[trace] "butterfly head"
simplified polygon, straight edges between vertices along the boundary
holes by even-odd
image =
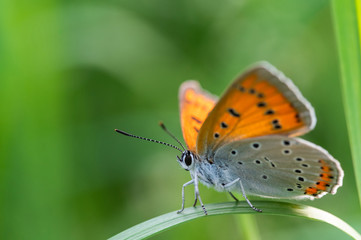
[[[195,154],[188,150],[186,150],[182,153],[181,157],[177,157],[179,163],[182,167],[183,168],[187,171],[188,171],[194,168],[194,163],[196,158]]]

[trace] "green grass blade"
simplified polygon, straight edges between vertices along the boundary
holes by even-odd
[[[345,0],[343,1],[333,0],[333,8],[334,22],[338,46],[341,75],[341,82],[343,90],[343,99],[350,142],[351,152],[353,160],[354,170],[359,199],[361,205],[361,132],[361,73],[360,40],[359,36],[361,17],[361,9],[359,0]],[[358,27],[357,19],[359,19],[359,25]]]
[[[124,231],[110,238],[110,240],[139,239],[143,239],[152,236],[179,224],[198,218],[227,214],[269,214],[273,215],[296,216],[324,222],[333,225],[355,239],[361,239],[361,235],[345,222],[337,217],[327,212],[313,207],[302,205],[282,202],[262,201],[254,201],[252,202],[264,212],[260,213],[256,212],[249,207],[247,203],[242,201],[237,203],[231,202],[212,204],[207,204],[207,209],[209,216],[205,216],[203,210],[200,208],[193,208],[193,207],[185,209],[182,214],[178,214],[174,211],[154,218],[139,224]]]

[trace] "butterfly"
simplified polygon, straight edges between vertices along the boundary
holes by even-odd
[[[237,200],[231,192],[240,192],[251,208],[259,212],[263,211],[252,205],[247,195],[279,199],[309,199],[320,198],[328,193],[335,194],[337,190],[342,184],[344,174],[339,162],[321,147],[297,137],[306,133],[313,129],[316,123],[315,111],[311,105],[302,95],[296,86],[282,73],[270,64],[266,62],[261,62],[251,67],[237,78],[233,82],[219,99],[201,88],[197,81],[185,81],[179,88],[180,118],[183,135],[187,148],[183,150],[179,149],[182,153],[181,157],[177,157],[179,164],[186,170],[190,172],[191,180],[182,186],[182,206],[178,213],[184,211],[185,199],[184,190],[186,186],[193,184],[195,193],[194,207],[198,199],[206,215],[207,212],[199,194],[199,182],[216,190],[228,192]],[[169,145],[160,141],[139,137],[117,130],[121,133],[130,136]]]

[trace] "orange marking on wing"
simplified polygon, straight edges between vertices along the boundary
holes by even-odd
[[[183,136],[189,150],[196,152],[196,141],[197,137],[202,125],[208,114],[213,108],[216,102],[216,98],[205,92],[201,90],[199,84],[194,81],[188,81],[183,83],[180,89],[179,95],[180,101],[180,114]]]
[[[330,173],[330,172],[334,171],[333,168],[330,167],[325,160],[321,159],[320,158],[319,162],[321,165],[321,170],[326,173]]]
[[[238,78],[227,90],[214,108],[210,113],[203,125],[197,140],[197,152],[200,154],[215,148],[228,142],[253,137],[275,134],[282,134],[288,136],[296,136],[305,132],[308,127],[300,117],[299,112],[288,98],[291,90],[286,93],[282,92],[274,85],[265,79],[265,75],[275,78],[271,73],[262,73],[262,77],[258,75],[256,69],[254,71]],[[222,127],[222,123],[227,124],[227,128]],[[298,99],[296,105],[300,104]]]
[[[272,86],[267,82],[263,80],[263,81],[260,82],[256,84],[255,88],[260,92],[266,97],[270,97],[274,94],[277,94],[278,92],[277,88],[273,86]]]
[[[320,159],[319,162],[321,165],[320,169],[321,171],[318,180],[314,186],[309,188],[311,190],[306,189],[306,190],[305,194],[316,195],[323,191],[329,191],[331,188],[336,182],[332,173],[330,172],[333,172],[333,167],[332,169],[324,159]],[[314,188],[315,189],[317,190],[317,194],[312,192],[314,192]]]
[[[248,78],[243,81],[242,86],[246,88],[249,88],[254,87],[254,82],[256,81],[257,77],[255,74],[252,74],[248,76]]]
[[[304,194],[310,195],[314,195],[314,196],[318,194],[318,190],[316,188],[312,187],[308,187],[305,191]]]
[[[331,179],[335,178],[330,174],[326,173],[321,173],[320,176],[321,179],[328,182],[333,181]]]
[[[265,132],[282,133],[284,128],[292,130],[293,129],[298,127],[296,126],[302,126],[301,123],[297,123],[295,119],[294,118],[294,114],[292,113],[288,113],[290,114],[285,114],[280,117],[276,118],[268,117],[261,121],[258,121],[254,118],[250,118],[246,120],[240,124],[237,130],[238,131],[243,134],[239,134],[240,139],[241,138],[248,138],[256,136],[260,136],[264,134]],[[278,124],[272,124],[273,120],[277,120]],[[277,127],[281,125],[281,128]]]
[[[333,171],[333,169],[327,166],[322,166],[321,168],[324,172],[329,173],[329,172]]]
[[[328,183],[323,181],[320,181],[316,183],[316,187],[317,189],[322,191],[326,191],[327,187],[329,187],[329,184]]]
[[[194,90],[192,89],[190,89],[186,91],[184,95],[185,95],[185,101],[188,102],[192,102],[194,99],[196,94]]]

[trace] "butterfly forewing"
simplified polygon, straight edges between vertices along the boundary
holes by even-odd
[[[226,143],[243,139],[260,136],[274,135],[297,136],[306,133],[314,127],[316,121],[314,111],[312,107],[303,97],[295,85],[281,73],[269,64],[263,63],[258,65],[236,79],[226,91],[210,113],[208,118],[204,122],[200,130],[197,141],[197,153],[211,158],[215,150]]]
[[[200,129],[209,112],[212,110],[218,98],[210,94],[201,89],[197,81],[185,81],[181,86],[179,91],[180,113],[180,117],[182,130],[184,139],[187,145],[188,149],[194,152],[196,151],[196,140]]]
[[[280,136],[270,136],[248,139],[234,142],[224,145],[215,152],[214,161],[214,165],[221,161],[229,166],[229,173],[233,179],[240,178],[247,194],[275,198],[318,198],[322,196],[326,193],[335,193],[338,187],[342,185],[343,172],[339,164],[327,151],[322,148],[304,140],[297,138],[291,138]]]

